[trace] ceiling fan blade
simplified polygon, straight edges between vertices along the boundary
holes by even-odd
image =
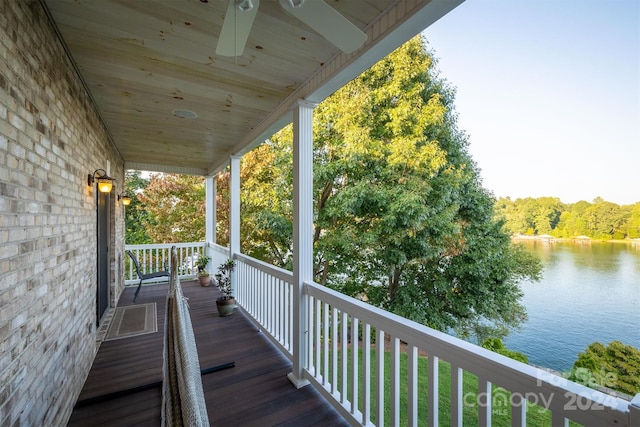
[[[306,24],[326,39],[345,53],[350,53],[360,48],[367,38],[367,35],[337,11],[322,0],[308,0],[304,1],[298,0],[280,0],[281,6],[288,12]]]
[[[216,54],[223,56],[241,56],[250,32],[259,7],[259,0],[253,0],[236,2],[236,0],[229,0],[229,5],[226,12],[222,28],[219,37],[216,49]],[[238,5],[254,5],[250,10],[242,10]]]

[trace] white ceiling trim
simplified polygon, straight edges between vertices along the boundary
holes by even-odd
[[[190,175],[195,175],[200,176],[207,175],[207,171],[204,169],[162,165],[148,163],[132,162],[124,162],[124,170],[135,170],[155,172]]]

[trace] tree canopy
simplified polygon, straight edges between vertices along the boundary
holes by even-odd
[[[203,177],[185,175],[153,173],[149,178],[149,182],[144,191],[138,194],[138,199],[141,204],[140,207],[144,212],[142,223],[149,237],[156,243],[167,243],[203,241],[205,236],[205,183]]]
[[[148,234],[144,224],[148,222],[147,213],[141,200],[138,196],[143,192],[149,184],[149,180],[142,177],[141,171],[126,171],[125,176],[125,192],[131,199],[131,203],[125,210],[125,240],[127,244],[143,244],[154,243]]]
[[[579,236],[585,236],[598,239],[611,239],[640,238],[640,203],[622,206],[606,201],[598,197],[591,202],[581,201],[571,204],[562,203],[559,198],[541,197],[518,199],[513,201],[509,198],[499,198],[496,203],[496,214],[505,221],[505,226],[509,233],[535,235],[547,234],[560,238],[569,238]]]
[[[517,282],[523,279],[538,279],[541,264],[520,248],[512,245],[501,221],[494,219],[493,198],[481,185],[478,170],[467,151],[466,135],[457,129],[453,91],[437,75],[433,60],[420,37],[416,37],[318,105],[314,114],[314,175],[315,231],[314,235],[315,281],[424,324],[443,330],[454,328],[462,335],[502,335],[525,320],[527,314],[519,302],[522,295]],[[243,194],[242,198],[243,252],[287,268],[291,266],[292,131],[289,126],[242,160]]]
[[[205,189],[203,177],[174,174],[154,173],[143,179],[140,171],[127,171],[125,177],[125,188],[132,201],[125,214],[126,228],[126,244],[165,243],[203,241],[205,236]],[[228,231],[228,170],[217,176],[217,241],[222,245],[227,245],[229,240]]]
[[[606,346],[598,342],[591,343],[584,352],[580,354],[573,367],[569,379],[591,386],[597,385],[607,387],[627,394],[632,396],[640,392],[640,350],[630,345],[626,345],[619,341],[613,341]]]

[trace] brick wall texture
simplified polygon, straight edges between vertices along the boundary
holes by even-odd
[[[117,192],[122,190],[124,175],[123,162],[112,144],[96,111],[38,0],[0,0],[0,426],[65,426],[95,356],[97,267],[96,189],[87,186],[87,175],[110,164],[110,175],[117,179],[116,188],[110,195],[111,215],[110,257],[111,275],[110,294],[113,305],[123,288],[124,209],[116,199]]]

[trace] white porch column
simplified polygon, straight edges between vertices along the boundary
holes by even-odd
[[[217,188],[216,184],[217,182],[216,177],[211,176],[207,176],[205,181],[206,187],[206,196],[205,213],[206,217],[205,240],[207,243],[212,242],[216,243],[216,225],[217,219],[216,214],[217,210],[216,197]]]
[[[307,312],[307,306],[303,291],[304,282],[313,280],[313,146],[312,127],[313,111],[315,104],[300,99],[293,112],[293,166],[294,170],[293,191],[294,210],[293,215],[293,249],[294,253],[293,268],[293,335],[292,339],[293,361],[293,371],[287,376],[298,389],[310,383],[304,377],[304,371],[307,349],[306,341],[308,337]]]
[[[232,156],[230,159],[230,171],[229,194],[230,201],[229,224],[229,258],[233,259],[233,255],[240,252],[240,166],[241,156]],[[231,294],[236,296],[236,271],[235,268],[231,275]]]

